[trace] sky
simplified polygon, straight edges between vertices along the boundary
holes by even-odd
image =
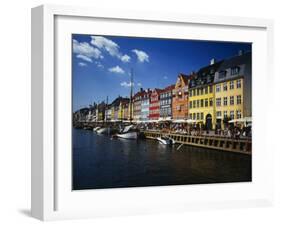
[[[190,40],[147,38],[104,36],[72,34],[72,72],[73,110],[75,111],[79,109],[95,102],[99,103],[107,100],[110,104],[117,96],[129,97],[130,93],[130,74],[132,69],[134,80],[134,94],[141,88],[164,88],[176,82],[179,73],[188,74],[210,64],[210,60],[214,57],[217,61],[237,55],[239,50],[251,51],[251,43],[223,42]]]

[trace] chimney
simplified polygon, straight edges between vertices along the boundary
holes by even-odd
[[[140,92],[143,92],[143,88],[140,88]]]
[[[212,58],[210,61],[210,65],[216,64],[214,63],[216,62],[215,58]]]
[[[243,50],[239,50],[238,52],[238,56],[240,56],[244,54],[244,51]]]

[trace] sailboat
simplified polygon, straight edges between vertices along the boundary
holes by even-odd
[[[132,107],[133,89],[133,73],[131,69],[131,73],[130,92],[130,120],[131,124],[127,126],[120,132],[116,134],[117,137],[127,139],[137,139],[138,137],[138,132],[137,130],[132,123]]]

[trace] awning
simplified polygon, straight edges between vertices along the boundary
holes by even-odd
[[[196,120],[190,119],[175,119],[177,120],[172,120],[173,123],[188,123],[189,124],[197,122]]]
[[[233,119],[228,122],[231,123],[240,123],[238,122],[243,123],[248,122],[252,122],[252,118],[250,117],[246,117],[238,119]]]

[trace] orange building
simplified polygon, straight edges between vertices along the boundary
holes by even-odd
[[[179,74],[176,82],[175,87],[173,90],[173,94],[172,111],[172,116],[174,120],[183,119],[188,119],[188,88],[190,79],[192,76],[193,75],[189,75]]]

